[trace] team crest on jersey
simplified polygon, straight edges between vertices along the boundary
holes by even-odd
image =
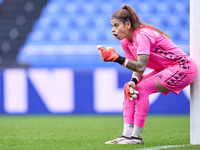
[[[137,47],[135,43],[135,41],[133,41],[133,46],[134,44],[135,49],[137,49]]]

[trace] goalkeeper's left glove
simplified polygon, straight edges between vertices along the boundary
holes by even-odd
[[[131,101],[134,99],[132,98],[137,98],[137,96],[139,92],[135,90],[135,83],[132,81],[128,82],[125,84],[125,91],[124,91],[127,96],[128,96]]]
[[[103,46],[99,45],[97,47],[100,51],[101,49],[101,56],[103,61],[108,62],[117,62],[122,65],[124,66],[126,60],[127,59],[123,57],[117,54],[116,54],[115,50],[111,47],[105,48]]]

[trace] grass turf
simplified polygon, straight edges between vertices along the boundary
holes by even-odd
[[[121,136],[122,131],[123,127],[123,120],[122,116],[117,115],[111,116],[107,115],[101,116],[97,115],[91,116],[84,116],[86,115],[79,116],[68,115],[64,116],[0,116],[0,149],[5,150],[48,150],[96,150],[100,149],[105,150],[125,150],[129,149],[146,150],[150,148],[153,150],[164,148],[163,149],[169,148],[168,149],[176,150],[180,149],[183,150],[187,150],[200,149],[200,145],[190,145],[190,125],[189,116],[148,116],[145,125],[143,132],[144,145],[105,145],[104,142]],[[179,146],[174,146],[172,145],[181,145]],[[172,146],[171,148],[168,147]]]

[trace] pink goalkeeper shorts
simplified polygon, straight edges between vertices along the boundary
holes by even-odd
[[[166,88],[170,90],[169,92],[161,92],[166,95],[170,93],[170,91],[171,91],[176,94],[177,94],[184,88],[192,83],[195,79],[197,75],[197,67],[193,60],[190,58],[186,58],[186,60],[182,62],[177,63],[166,68],[162,70],[155,70],[148,74],[143,76],[145,79],[151,76],[154,76],[155,80],[156,80]]]

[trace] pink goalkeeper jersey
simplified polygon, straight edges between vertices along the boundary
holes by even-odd
[[[138,33],[138,30],[135,30],[133,36],[133,41],[132,43],[127,39],[126,38],[120,41],[123,49],[125,53],[127,59],[133,60],[137,59],[137,55],[141,54],[145,54],[149,55],[149,60],[147,66],[148,67],[155,70],[161,70],[165,68],[174,64],[178,64],[185,69],[189,69],[188,61],[190,60],[189,56],[185,53],[170,40],[154,30],[148,27],[142,27]]]

